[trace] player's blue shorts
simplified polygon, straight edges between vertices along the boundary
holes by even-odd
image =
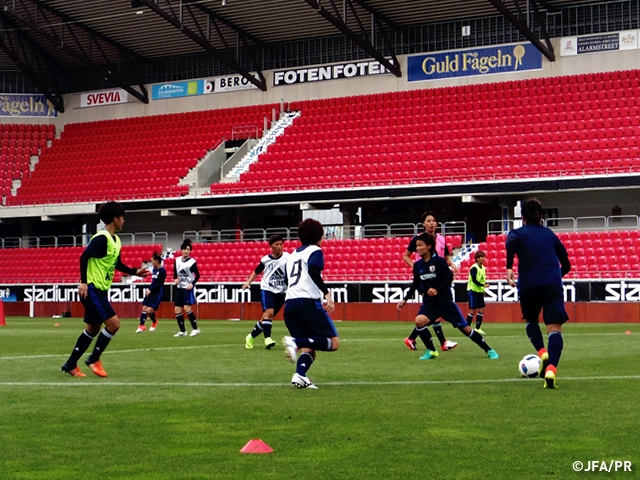
[[[97,289],[93,284],[89,284],[86,298],[82,298],[81,301],[85,309],[84,322],[88,324],[101,324],[110,318],[115,316],[116,314],[108,300],[108,292]]]
[[[261,290],[261,296],[262,308],[263,312],[268,309],[274,309],[274,315],[278,313],[284,304],[286,295],[285,293],[274,293],[270,291],[266,290]]]
[[[159,293],[152,293],[145,297],[143,301],[143,306],[149,307],[155,310],[157,310],[162,300],[162,292],[157,292]]]
[[[468,291],[469,301],[469,309],[480,309],[485,307],[485,298],[484,293],[472,291]]]
[[[285,323],[292,337],[297,338],[307,338],[316,336],[320,336],[329,338],[338,336],[338,333],[333,322],[324,309],[320,301],[312,299],[292,299],[285,302],[284,317]]]
[[[461,312],[455,303],[446,301],[436,303],[430,302],[422,305],[417,315],[425,315],[430,321],[430,323],[434,323],[438,318],[442,318],[450,323],[457,328],[463,328],[468,325]]]
[[[541,310],[543,313],[543,318],[545,325],[554,324],[564,324],[568,319],[564,304],[564,294],[562,286],[554,286],[549,285],[545,286],[525,287],[519,289],[520,302],[523,319],[530,323],[538,323]]]
[[[195,305],[195,286],[193,289],[189,290],[182,288],[176,288],[174,298],[174,305],[177,307],[183,307],[186,305]]]

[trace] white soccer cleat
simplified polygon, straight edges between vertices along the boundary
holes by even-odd
[[[294,373],[291,381],[292,385],[298,388],[318,389],[308,377],[297,374],[299,373]]]
[[[297,360],[297,352],[298,348],[293,337],[289,336],[284,336],[282,342],[285,348],[285,353],[288,360],[294,364]]]
[[[186,336],[189,334],[185,331],[183,332],[181,331],[177,333],[173,336],[176,337],[181,337]]]
[[[192,331],[189,336],[193,337],[199,335],[201,333],[200,329],[196,329],[192,330]]]
[[[143,325],[138,327],[135,333],[141,333],[145,331],[146,331],[146,327]]]
[[[459,343],[448,340],[446,340],[444,344],[442,346],[442,351],[446,351],[451,350],[457,347],[458,344]]]

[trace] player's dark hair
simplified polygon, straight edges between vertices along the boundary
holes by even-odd
[[[426,245],[430,245],[431,247],[431,252],[434,252],[436,247],[436,240],[435,236],[429,233],[425,232],[424,232],[417,236],[416,242],[417,241],[422,241]]]
[[[106,225],[112,223],[116,217],[117,218],[124,216],[125,210],[123,206],[119,203],[114,201],[110,201],[103,204],[99,207],[98,212],[100,220]]]
[[[298,236],[303,246],[304,245],[314,245],[318,243],[322,238],[324,234],[323,226],[319,221],[309,218],[298,224]]]
[[[156,251],[154,251],[152,255],[152,259],[160,263],[162,263],[162,258],[160,254]]]
[[[186,248],[191,248],[189,249],[193,250],[192,243],[193,242],[189,239],[185,239],[181,245],[180,249],[182,250]]]
[[[541,202],[536,198],[530,198],[523,203],[521,207],[521,211],[522,217],[526,222],[528,224],[539,224],[542,218],[542,209]]]
[[[486,259],[486,253],[484,251],[480,250],[476,251],[474,258],[476,261],[478,258],[485,257]]]
[[[273,245],[275,243],[279,241],[284,241],[282,235],[278,234],[273,234],[268,238],[269,245]]]
[[[435,220],[436,222],[438,221],[437,218],[436,213],[433,211],[429,210],[424,212],[421,217],[421,223],[424,223],[426,219],[428,216],[432,216]]]

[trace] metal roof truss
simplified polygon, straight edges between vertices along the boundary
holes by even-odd
[[[256,78],[237,61],[215,47],[211,42],[211,36],[214,30],[228,51],[232,51],[219,25],[221,23],[236,32],[248,52],[251,56],[251,42],[255,45],[263,47],[262,42],[224,18],[200,4],[187,0],[169,1],[171,0],[142,0],[142,3],[179,30],[185,35],[215,57],[263,91],[267,90],[266,81],[253,55],[252,60],[259,78]],[[189,18],[189,22],[193,28],[186,25],[184,20],[187,14]],[[205,14],[204,19],[202,15],[197,15],[198,11]]]
[[[147,61],[144,58],[68,16],[48,6],[40,0],[13,0],[13,6],[4,5],[4,13],[20,24],[28,27],[33,31],[85,64],[144,103],[149,103],[148,93],[142,81],[138,80],[139,91],[133,88],[117,73],[124,64],[136,72],[136,65]],[[21,8],[15,9],[18,2]]]

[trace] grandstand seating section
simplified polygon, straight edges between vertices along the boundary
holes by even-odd
[[[340,240],[327,240],[322,244],[325,255],[325,271],[323,275],[327,281],[392,281],[409,282],[411,275],[409,268],[402,262],[401,257],[411,237],[389,237]],[[573,267],[567,278],[608,278],[615,277],[640,278],[640,230],[559,233],[559,236],[567,248]],[[0,249],[0,283],[75,283],[79,281],[78,260],[83,247],[60,247],[56,248],[36,248]],[[245,242],[197,243],[193,245],[193,257],[197,260],[202,282],[244,282],[263,256],[270,251],[267,241]],[[479,248],[487,253],[486,265],[489,280],[505,279],[505,246],[506,235],[488,235],[486,242],[480,243]],[[149,260],[153,251],[162,251],[162,245],[151,245],[123,246],[122,257],[124,263],[135,267]],[[473,258],[468,258],[460,261],[460,272],[455,279],[465,281]],[[173,279],[173,258],[165,261],[168,282]],[[461,246],[461,236],[447,236],[447,242],[452,246]],[[297,241],[285,241],[285,251],[291,251],[301,244]],[[121,280],[122,274],[117,272],[115,278],[116,283]]]
[[[533,79],[294,102],[289,107],[303,113],[235,183],[213,183],[210,193],[219,194],[318,188],[343,188],[448,182],[488,181],[540,177],[623,174],[640,172],[640,70],[620,71]],[[7,195],[6,179],[1,186],[8,205],[60,203],[103,200],[106,196],[124,199],[175,197],[187,193],[189,187],[177,184],[208,150],[218,145],[223,137],[230,138],[234,127],[249,125],[260,126],[275,104],[72,124],[42,154],[29,176],[20,165],[23,182],[16,197]],[[15,151],[35,153],[27,139],[15,137]],[[9,133],[18,133],[26,125],[11,125]]]
[[[54,134],[54,125],[26,124],[1,124],[0,129],[0,198],[6,198],[10,196],[14,180],[22,180],[29,176],[31,157],[40,155],[47,145],[47,141],[53,140]]]
[[[34,171],[24,179],[16,197],[7,197],[7,205],[63,203],[89,201],[103,201],[106,197],[118,199],[177,197],[188,192],[189,187],[178,183],[207,151],[219,145],[223,138],[231,139],[234,127],[252,125],[257,129],[262,125],[264,116],[271,117],[271,111],[276,105],[256,106],[101,121],[66,125],[59,139],[53,139],[51,148],[42,153]]]
[[[79,259],[84,247],[44,247],[42,248],[10,248],[0,249],[0,282],[5,284],[28,283],[78,283],[80,279],[79,270]],[[162,251],[162,245],[156,244],[154,245],[123,245],[121,253],[121,259],[125,264],[136,267],[144,261],[149,261],[154,251]],[[122,278],[121,272],[115,272],[114,281],[119,282]]]
[[[557,234],[567,249],[572,265],[572,270],[566,278],[606,278],[619,277],[640,278],[640,230],[612,230],[608,231],[565,232]],[[505,234],[487,236],[486,242],[479,244],[479,249],[487,253],[486,266],[488,279],[492,280],[504,278],[506,265]],[[472,258],[462,262],[460,266],[461,271],[466,271],[473,262]]]
[[[447,182],[488,181],[517,178],[620,174],[640,171],[640,70],[623,71],[545,78],[295,102],[289,107],[302,113],[286,133],[241,176],[240,183],[212,184],[212,192],[220,194],[254,191],[342,188]]]

